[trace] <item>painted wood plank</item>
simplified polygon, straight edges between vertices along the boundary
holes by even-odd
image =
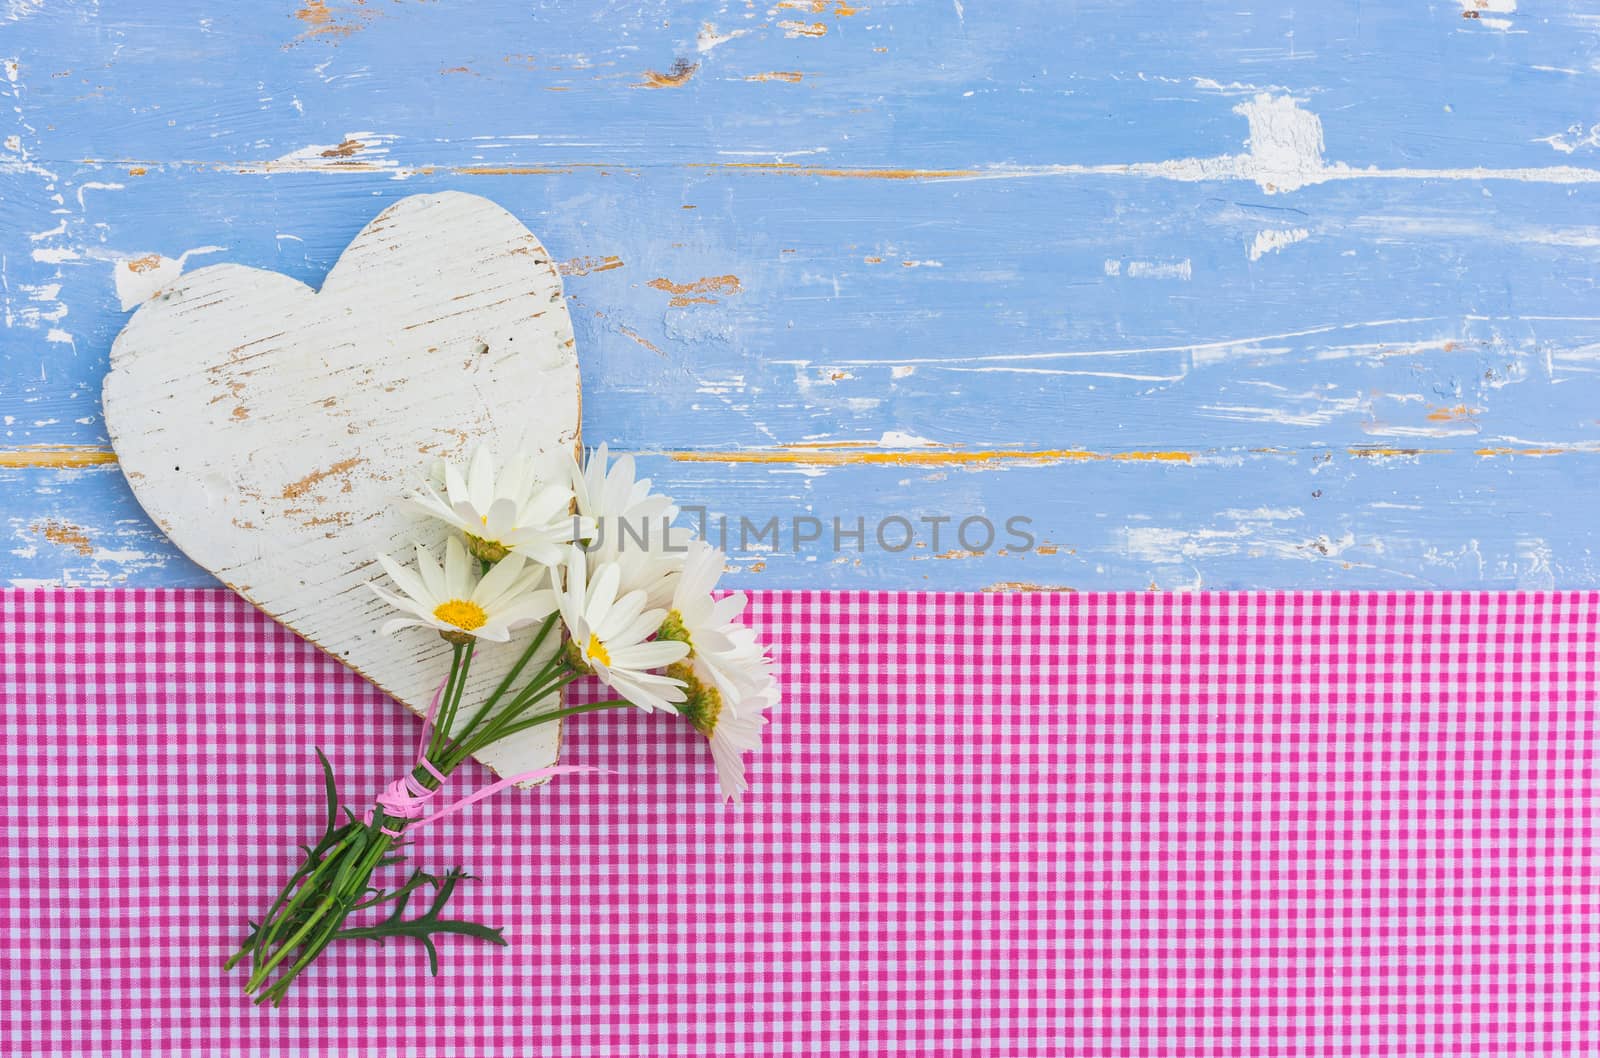
[[[1220,142],[1234,149],[1235,108],[1262,92],[1296,95],[1326,120],[1329,157],[1359,168],[1544,167],[1593,157],[1596,22],[1585,0],[1479,6],[1475,0],[1383,5],[1344,0],[1261,9],[1214,3],[1026,0],[962,0],[958,2],[780,0],[740,5],[720,0],[528,4],[519,0],[479,0],[470,6],[390,0],[297,0],[220,6],[208,0],[166,0],[156,16],[134,0],[32,0],[8,5],[4,51],[18,62],[42,160],[91,159],[236,168],[542,167],[575,163],[625,164],[790,162],[825,167],[949,168],[1147,163],[1212,156]]]
[[[37,240],[31,203],[4,210],[0,254],[11,326],[0,356],[4,445],[105,443],[95,399],[124,302],[167,283],[180,269],[222,260],[281,271],[314,287],[371,212],[406,193],[465,186],[493,197],[541,232],[563,267],[583,364],[590,438],[632,447],[731,448],[888,439],[946,446],[1184,452],[1237,447],[1586,447],[1600,440],[1592,388],[1600,331],[1596,297],[1596,188],[1451,183],[1317,186],[1270,202],[1230,183],[1132,185],[1117,177],[897,184],[784,177],[776,197],[769,179],[719,172],[686,185],[678,174],[386,179],[379,175],[241,177],[190,171],[124,179],[116,190],[102,167],[78,171],[58,186],[72,206]]]
[[[726,517],[734,585],[833,588],[1023,589],[1236,588],[1285,583],[1320,588],[1533,588],[1600,583],[1594,520],[1581,516],[1594,458],[1574,455],[1478,457],[1458,453],[1402,456],[1235,452],[1188,463],[1107,459],[952,462],[932,453],[904,452],[902,462],[834,462],[837,451],[799,462],[795,453],[758,453],[730,463],[699,452],[641,455],[642,470],[683,503],[707,507],[707,534],[718,541]],[[145,520],[115,465],[72,470],[0,468],[0,494],[6,495],[0,583],[191,585],[210,583]],[[955,536],[963,519],[983,514],[997,525],[995,542],[981,550],[982,526],[969,525],[965,541]],[[1004,526],[1014,515],[1030,519],[1031,548],[1018,547]],[[801,535],[818,537],[795,548],[795,518]],[[866,530],[862,546],[848,535],[859,526]],[[936,547],[931,520],[944,519]],[[834,518],[838,518],[841,547],[834,548]]]

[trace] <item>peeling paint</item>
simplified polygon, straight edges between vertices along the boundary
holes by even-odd
[[[677,58],[669,72],[662,73],[653,69],[646,70],[643,75],[643,80],[635,83],[634,88],[656,89],[677,88],[688,83],[699,69],[699,63],[692,63],[685,59]]]
[[[1306,240],[1311,236],[1307,228],[1293,228],[1295,229],[1267,230],[1258,232],[1248,250],[1248,256],[1251,261],[1259,261],[1265,254],[1277,252],[1288,246]]]
[[[1491,29],[1505,31],[1512,28],[1513,23],[1510,19],[1491,16],[1515,13],[1517,9],[1516,0],[1458,0],[1463,18]]]
[[[117,260],[114,265],[115,287],[122,310],[128,311],[154,296],[178,278],[190,257],[225,251],[225,246],[203,246],[186,251],[175,259],[152,253],[129,259]]]
[[[1161,262],[1136,260],[1128,262],[1125,269],[1125,274],[1128,278],[1171,279],[1186,281],[1192,279],[1192,261],[1186,258],[1179,261]]]
[[[61,519],[50,519],[45,521],[35,522],[30,528],[31,532],[58,546],[71,548],[79,554],[86,556],[93,554],[94,546],[87,533],[81,526]]]
[[[324,481],[330,478],[338,478],[348,474],[353,468],[366,461],[359,457],[350,457],[333,464],[324,469],[315,471],[292,483],[285,486],[281,494],[282,498],[291,500],[303,498]],[[341,485],[341,491],[350,492],[351,486],[348,480]]]
[[[821,22],[806,22],[795,20],[784,20],[777,23],[778,27],[784,31],[785,36],[792,38],[799,38],[803,37],[818,38],[826,35],[828,28],[826,24]]]
[[[347,37],[356,32],[377,16],[378,12],[368,7],[365,0],[356,0],[353,8],[332,8],[326,0],[302,0],[301,6],[293,12],[293,16],[307,28],[292,41],[284,45],[286,49],[308,39],[321,38],[332,40]]]
[[[603,256],[591,256],[575,257],[559,263],[557,267],[561,275],[579,277],[598,272],[610,271],[624,266],[622,259],[614,254]]]
[[[240,174],[290,172],[372,172],[387,171],[402,175],[398,161],[387,156],[394,137],[369,131],[346,132],[342,140],[335,144],[312,144],[264,162],[248,163],[233,167]]]
[[[703,54],[711,51],[720,45],[750,33],[748,29],[735,30],[725,33],[719,33],[716,26],[711,23],[707,22],[702,24],[696,38],[697,50]]]
[[[1534,139],[1530,142],[1544,143],[1560,153],[1570,155],[1580,150],[1600,147],[1600,123],[1586,125],[1582,122],[1576,122],[1560,133]]]
[[[666,355],[662,349],[630,328],[625,325],[617,324],[618,331],[642,347],[660,356]]]
[[[676,283],[664,277],[651,280],[647,285],[653,289],[672,294],[669,304],[674,307],[684,307],[696,304],[714,304],[723,298],[739,294],[742,288],[740,279],[734,275],[726,275],[705,277],[686,283]]]

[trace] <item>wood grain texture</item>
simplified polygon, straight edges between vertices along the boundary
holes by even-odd
[[[451,192],[405,197],[362,228],[317,291],[275,272],[217,264],[180,276],[142,304],[114,342],[104,388],[104,418],[125,478],[154,523],[195,562],[266,612],[424,715],[438,686],[448,647],[428,629],[381,635],[388,607],[367,588],[382,576],[375,557],[382,552],[408,562],[413,540],[437,548],[447,532],[399,500],[441,457],[463,462],[477,442],[529,455],[547,481],[565,477],[579,435],[579,371],[559,274],[537,239],[513,217],[484,198]],[[532,771],[554,762],[560,731],[550,726],[496,744],[482,759],[504,775]],[[482,649],[468,681],[473,701],[482,700],[512,666],[517,651]],[[85,529],[58,518],[42,523],[44,540],[92,558],[94,545]]]
[[[149,12],[109,1],[14,5],[0,32],[10,122],[0,166],[0,415],[12,579],[191,584],[196,575],[119,496],[95,399],[124,301],[215,259],[274,269],[315,287],[370,213],[407,193],[462,189],[490,196],[540,232],[564,272],[586,389],[585,438],[640,452],[659,482],[684,502],[750,519],[1029,516],[1042,547],[1003,555],[921,539],[903,552],[736,554],[736,584],[1161,587],[1581,585],[1596,577],[1590,491],[1600,440],[1595,386],[1600,23],[1576,0],[1488,13],[1452,2],[1381,9],[1349,2],[1245,11],[1210,4],[906,3],[480,3],[174,4]],[[34,531],[54,518],[83,527],[88,556]]]

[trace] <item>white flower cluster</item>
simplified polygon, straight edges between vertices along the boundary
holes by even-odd
[[[743,593],[714,594],[725,556],[672,523],[679,512],[668,497],[651,491],[649,479],[638,479],[630,455],[609,462],[604,444],[564,481],[539,481],[530,459],[518,458],[498,467],[487,447],[473,453],[464,471],[451,463],[443,467],[442,480],[426,484],[408,497],[421,510],[460,531],[447,540],[442,565],[428,549],[418,544],[414,569],[384,555],[378,559],[398,592],[373,584],[373,591],[405,615],[384,625],[385,633],[418,626],[434,629],[451,643],[507,642],[515,631],[558,614],[567,638],[565,658],[575,671],[591,672],[628,702],[646,711],[675,710],[708,739],[724,796],[737,801],[748,787],[742,756],[758,747],[766,711],[778,701],[777,683],[764,647],[740,620],[747,602]]]

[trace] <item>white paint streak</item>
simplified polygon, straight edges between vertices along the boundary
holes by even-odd
[[[124,190],[126,185],[118,183],[90,181],[84,183],[77,188],[76,195],[80,210],[86,212],[87,208],[84,198],[84,193],[89,190]]]
[[[720,34],[712,23],[707,22],[702,24],[696,40],[697,51],[703,54],[711,51],[722,44],[747,34],[749,30],[736,30]]]
[[[7,0],[5,18],[6,22],[18,22],[36,13],[42,9],[44,0]],[[15,81],[14,75],[10,80]]]
[[[1571,125],[1563,132],[1535,139],[1531,142],[1548,144],[1551,148],[1563,154],[1570,155],[1581,149],[1591,148],[1600,146],[1600,123],[1587,126],[1579,122]]]
[[[1574,185],[1600,182],[1600,169],[1564,166],[1496,168],[1484,166],[1427,168],[1417,167],[1382,168],[1375,166],[1355,167],[1343,162],[1328,162],[1323,158],[1324,144],[1320,117],[1305,109],[1291,96],[1262,93],[1233,109],[1250,123],[1245,154],[1148,162],[1094,165],[992,166],[973,174],[947,177],[951,180],[1013,179],[1084,176],[1128,176],[1186,182],[1250,180],[1269,193],[1281,193],[1328,181],[1368,179],[1423,181],[1476,181],[1497,180]]]
[[[1354,534],[1346,532],[1336,539],[1325,534],[1309,538],[1290,535],[1287,528],[1269,524],[1239,524],[1232,528],[1179,529],[1173,528],[1129,527],[1122,531],[1123,545],[1129,557],[1158,565],[1176,565],[1197,559],[1238,555],[1260,556],[1307,561],[1335,558],[1356,545]]]
[[[1453,239],[1469,239],[1516,244],[1582,248],[1600,247],[1600,226],[1552,228],[1510,223],[1496,223],[1448,215],[1364,215],[1349,220],[1347,227],[1373,233],[1374,242],[1410,241],[1417,236],[1434,236]]]
[[[1213,418],[1229,421],[1252,423],[1268,423],[1286,426],[1309,427],[1323,426],[1343,417],[1365,411],[1368,403],[1361,397],[1337,397],[1315,392],[1283,394],[1283,406],[1221,405],[1203,405],[1198,409]]]
[[[879,448],[895,448],[897,449],[942,447],[939,443],[927,438],[912,434],[898,431],[885,431],[878,441]]]
[[[1126,268],[1126,274],[1129,278],[1172,279],[1187,281],[1192,278],[1192,261],[1187,258],[1180,261],[1168,262],[1129,261]]]
[[[1397,318],[1325,325],[1253,337],[1171,345],[1058,351],[1033,353],[1004,353],[982,354],[951,359],[928,357],[915,357],[891,359],[844,359],[831,362],[841,366],[857,366],[922,365],[936,367],[964,364],[1045,362],[1059,360],[1142,355],[1160,353],[1188,353],[1195,364],[1220,363],[1236,355],[1257,355],[1272,351],[1287,351],[1288,347],[1265,347],[1264,343],[1335,333],[1393,326],[1439,322],[1447,317],[1430,317]],[[805,366],[810,362],[779,360],[776,364]],[[1507,319],[1540,319],[1532,316]]]
[[[1266,230],[1257,233],[1253,242],[1247,250],[1250,261],[1259,261],[1265,254],[1279,251],[1288,246],[1308,239],[1311,233],[1305,228]]]

